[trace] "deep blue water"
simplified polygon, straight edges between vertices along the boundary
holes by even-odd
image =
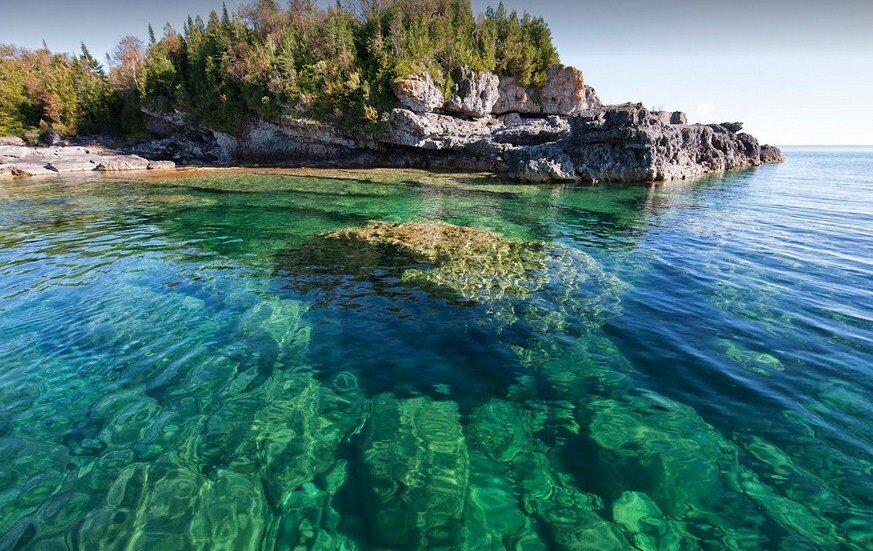
[[[94,176],[0,181],[0,549],[384,549],[388,548],[529,549],[873,549],[873,149],[787,149],[785,164],[664,187],[626,186],[566,187],[520,186],[472,177],[389,172],[344,180],[251,171],[189,174],[165,179]],[[453,286],[475,280],[472,274],[431,272],[428,286],[381,249],[334,248],[324,234],[373,222],[439,221],[486,230],[525,247],[543,267],[532,293],[466,295]]]

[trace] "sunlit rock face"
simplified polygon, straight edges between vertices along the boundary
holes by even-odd
[[[547,69],[545,85],[536,89],[523,86],[513,77],[501,77],[499,84],[499,97],[492,110],[495,115],[499,115],[512,112],[531,115],[568,115],[588,108],[600,106],[600,102],[592,88],[586,86],[582,71],[572,66],[556,65]]]
[[[465,66],[462,70],[462,77],[459,83],[455,85],[451,99],[445,104],[444,108],[447,112],[476,118],[488,117],[499,98],[498,81],[497,75],[486,71],[480,72],[473,71]]]
[[[441,107],[445,101],[445,98],[439,84],[432,78],[430,74],[426,72],[420,75],[414,75],[392,82],[392,89],[399,102],[405,107],[417,113],[429,113]]]

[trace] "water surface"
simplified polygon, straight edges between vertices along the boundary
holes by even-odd
[[[0,182],[0,549],[689,549],[873,549],[873,151],[788,151],[788,163],[687,184],[664,186],[537,187],[460,177],[409,174],[376,182],[252,172],[204,173],[163,179],[92,176]],[[547,284],[529,296],[470,301],[410,284],[390,265],[362,265],[358,259],[324,264],[318,235],[372,221],[440,221],[490,230],[509,239],[542,243],[563,252]]]

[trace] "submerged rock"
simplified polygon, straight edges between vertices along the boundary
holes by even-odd
[[[376,222],[365,226],[350,228],[319,236],[300,248],[289,252],[284,260],[285,272],[299,292],[319,291],[326,302],[349,300],[357,286],[363,283],[384,290],[400,286],[417,287],[435,298],[484,307],[491,313],[486,322],[499,332],[518,323],[517,335],[541,336],[556,330],[576,335],[587,333],[618,311],[624,283],[602,269],[588,254],[560,244],[511,240],[489,231],[437,222],[384,223]]]
[[[391,249],[410,260],[410,264],[424,264],[428,266],[407,268],[402,275],[403,281],[427,287],[441,288],[454,292],[462,299],[476,302],[493,301],[510,296],[523,297],[542,289],[548,282],[548,274],[557,253],[540,242],[520,242],[507,239],[489,231],[437,222],[383,223],[376,222],[366,226],[342,230],[328,235],[328,239],[347,241],[354,247],[355,243]]]
[[[402,400],[383,394],[373,400],[370,418],[364,432],[360,456],[364,486],[368,504],[365,512],[369,518],[371,534],[379,545],[420,548],[456,548],[460,540],[469,473],[469,458],[457,406],[454,402],[434,401],[422,397]]]

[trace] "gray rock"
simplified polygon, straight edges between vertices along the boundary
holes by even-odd
[[[392,89],[399,102],[405,107],[417,113],[428,113],[443,106],[445,99],[441,86],[427,72],[420,75],[413,75],[392,82]]]
[[[13,176],[20,177],[39,176],[56,175],[57,172],[46,167],[46,165],[36,162],[21,162],[13,164],[9,167],[9,170]]]
[[[777,147],[766,144],[761,146],[760,151],[760,158],[762,162],[770,164],[775,163],[782,163],[784,160],[781,150]]]
[[[176,167],[176,163],[172,161],[150,161],[147,165],[147,170],[175,170]]]
[[[39,135],[38,142],[40,145],[49,146],[60,145],[64,145],[67,143],[65,141],[59,133],[53,130],[47,130]]]
[[[733,133],[737,133],[741,131],[743,127],[743,122],[724,122],[719,125],[722,127]]]
[[[546,82],[539,90],[523,87],[514,77],[500,77],[498,89],[499,98],[491,112],[497,115],[513,112],[536,115],[567,115],[584,109],[601,106],[593,88],[585,86],[583,73],[577,68],[561,65],[555,65],[547,70]]]
[[[489,72],[475,72],[464,66],[462,73],[462,78],[459,83],[455,85],[452,97],[443,107],[446,112],[468,116],[476,118],[488,117],[499,98],[498,86],[499,80],[497,76]]]
[[[603,106],[603,105],[594,88],[590,86],[586,85],[585,88],[585,97],[587,105],[587,108],[599,108]]]
[[[150,161],[137,155],[111,155],[101,158],[96,170],[103,172],[146,170]]]
[[[96,167],[96,163],[93,159],[73,158],[67,159],[60,159],[52,161],[46,167],[56,172],[61,173],[81,172],[94,171]]]
[[[519,116],[519,122],[510,126],[496,129],[492,134],[492,139],[498,143],[505,143],[513,145],[538,145],[556,141],[568,137],[570,133],[570,126],[566,118],[555,116],[544,118],[533,118],[523,119]]]
[[[488,120],[482,119],[472,121],[435,113],[415,113],[406,109],[394,109],[391,113],[387,130],[383,135],[382,141],[389,144],[435,150],[459,148],[481,139],[489,134],[492,125]]]
[[[691,125],[666,123],[660,113],[647,111],[641,104],[626,104],[578,113],[570,118],[572,133],[564,149],[572,157],[579,175],[589,181],[611,180],[616,181],[660,181],[690,178],[711,172],[753,167],[761,164],[760,146],[754,138],[746,134],[736,134],[721,125]]]
[[[0,136],[0,146],[25,146],[26,144],[23,139],[13,136]]]
[[[519,113],[512,112],[501,116],[497,118],[506,126],[512,126],[518,124],[520,124],[524,121]]]
[[[569,181],[576,181],[580,179],[576,172],[574,161],[560,147],[546,145],[531,147],[519,147],[506,152],[507,173],[510,177],[529,182]]]

